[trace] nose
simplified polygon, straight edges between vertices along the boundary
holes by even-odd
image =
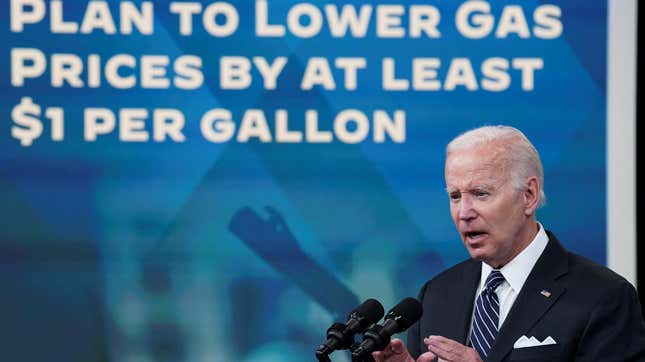
[[[458,210],[458,216],[459,220],[465,221],[469,221],[474,219],[477,217],[477,213],[474,207],[473,201],[469,195],[463,195],[459,203]]]

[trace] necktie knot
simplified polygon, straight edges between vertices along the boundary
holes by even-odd
[[[505,281],[505,279],[501,272],[498,270],[493,270],[488,276],[486,280],[486,289],[487,289],[492,292],[501,284]]]

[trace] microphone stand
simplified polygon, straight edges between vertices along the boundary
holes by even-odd
[[[375,361],[371,353],[370,353],[366,355],[362,355],[359,357],[353,355],[353,352],[359,347],[360,343],[355,343],[350,347],[350,351],[352,352],[352,362],[375,362]]]
[[[368,355],[363,355],[359,357],[352,355],[352,357],[351,361],[354,362],[376,362],[371,354],[366,354]],[[325,353],[317,352],[316,357],[319,362],[331,362],[329,355]],[[351,353],[352,352],[361,344],[359,343],[354,343],[349,349]]]

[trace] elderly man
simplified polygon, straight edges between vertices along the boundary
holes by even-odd
[[[542,165],[536,149],[519,130],[504,126],[477,128],[461,135],[448,144],[445,168],[445,176],[452,218],[472,259],[463,262],[443,272],[425,284],[419,295],[424,311],[423,318],[409,330],[407,350],[401,340],[393,340],[384,351],[373,353],[376,361],[460,361],[575,361],[645,361],[645,326],[636,292],[626,280],[604,267],[565,250],[555,236],[536,221],[535,211],[544,201]]]

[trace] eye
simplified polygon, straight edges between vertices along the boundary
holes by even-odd
[[[460,200],[461,196],[461,194],[460,193],[455,191],[456,192],[451,192],[449,193],[449,197],[451,202],[456,202]]]
[[[490,195],[490,194],[488,191],[476,189],[472,191],[473,196],[474,196],[480,199],[483,199]]]

